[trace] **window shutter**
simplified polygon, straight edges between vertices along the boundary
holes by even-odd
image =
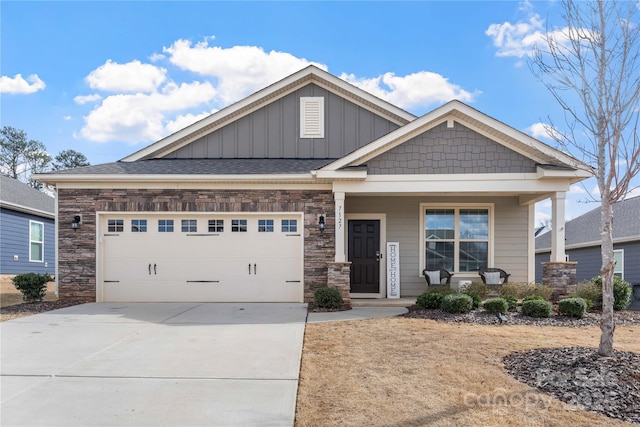
[[[300,138],[324,138],[324,97],[301,97],[301,108],[300,115],[301,119],[300,134]]]

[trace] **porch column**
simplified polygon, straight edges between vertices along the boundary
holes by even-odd
[[[550,262],[566,262],[565,245],[565,212],[566,192],[557,192],[551,197],[552,205],[552,234],[551,253]]]
[[[345,246],[345,234],[344,230],[345,226],[345,215],[344,210],[345,192],[334,192],[335,208],[335,263],[342,263],[346,261]]]

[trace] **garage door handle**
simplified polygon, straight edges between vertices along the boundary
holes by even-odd
[[[156,265],[155,263],[153,267],[154,269],[154,275],[158,274],[157,273],[156,269]]]
[[[151,264],[149,264],[148,267],[149,275],[151,275]]]
[[[254,275],[258,273],[257,272],[256,264],[254,264]]]
[[[248,267],[249,275],[251,275],[251,265],[249,262]]]

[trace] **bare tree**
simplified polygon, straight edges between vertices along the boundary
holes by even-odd
[[[612,227],[613,215],[612,204],[624,198],[631,189],[631,181],[640,172],[640,146],[637,132],[640,110],[640,23],[637,18],[638,8],[636,1],[620,2],[598,0],[592,1],[563,0],[562,15],[567,27],[561,31],[547,31],[542,46],[538,46],[530,62],[530,67],[537,78],[545,85],[564,111],[567,130],[562,132],[551,122],[547,130],[549,135],[567,150],[571,147],[577,149],[597,180],[601,205],[601,238],[603,305],[599,355],[612,356],[615,324],[613,313],[613,276],[615,263],[613,250]]]
[[[6,125],[0,131],[0,173],[7,176],[23,181],[36,188],[40,188],[42,186],[30,178],[31,174],[47,171],[51,162],[51,158],[46,152],[46,147],[41,142],[27,139],[25,132]]]

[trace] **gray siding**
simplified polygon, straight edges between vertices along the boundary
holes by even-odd
[[[310,84],[269,104],[221,128],[166,156],[166,158],[339,158],[398,128],[399,126],[361,107],[314,84]],[[300,139],[300,97],[321,96],[325,98],[325,139]]]
[[[510,173],[536,172],[536,165],[534,161],[499,144],[486,137],[475,132],[456,122],[454,128],[450,129],[443,123],[428,131],[411,139],[368,162],[369,174],[452,174],[475,173],[493,173],[497,172]]]
[[[53,220],[10,210],[2,208],[0,212],[0,274],[46,273],[55,274],[55,226]],[[29,220],[44,222],[44,262],[29,262]],[[18,255],[18,261],[14,260],[14,255]]]
[[[357,213],[386,213],[387,241],[400,242],[401,297],[417,296],[424,291],[426,282],[420,274],[420,254],[421,248],[420,203],[449,203],[453,205],[463,203],[494,203],[494,239],[494,266],[502,268],[512,274],[510,281],[526,282],[528,271],[527,242],[529,233],[528,224],[528,207],[519,205],[516,197],[494,197],[490,198],[476,197],[463,198],[457,197],[347,197],[344,204],[347,215]],[[478,275],[472,272],[455,274],[451,283],[461,280],[480,280]],[[386,242],[381,242],[381,247],[386,248]]]
[[[576,269],[576,278],[577,282],[586,281],[598,275],[602,264],[600,246],[593,246],[585,248],[567,250],[566,252],[570,260],[578,263]],[[624,278],[626,282],[640,284],[640,240],[634,242],[630,242],[614,244],[614,250],[624,249]],[[549,262],[550,252],[536,254],[536,281],[541,283],[542,279],[542,262]]]

